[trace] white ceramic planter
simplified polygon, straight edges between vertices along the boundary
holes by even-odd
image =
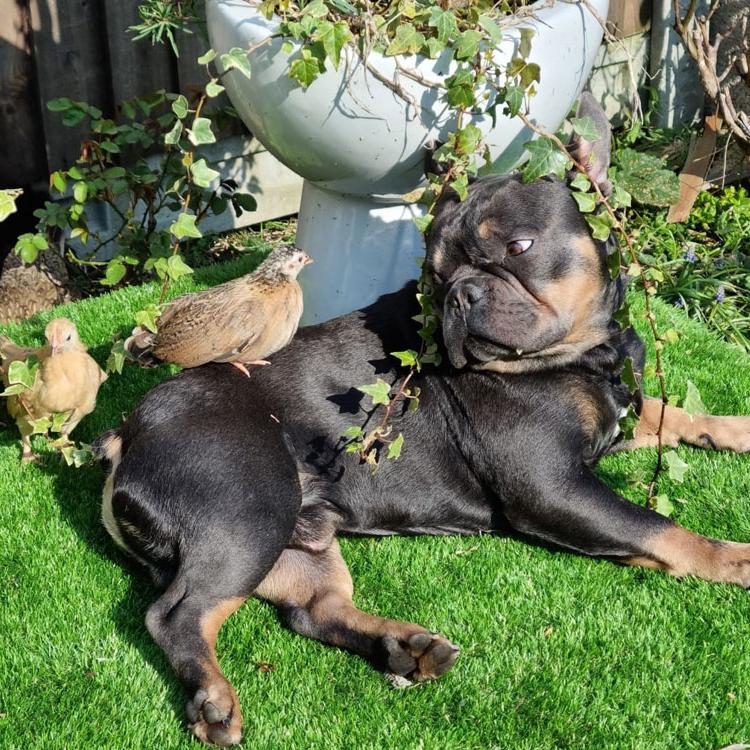
[[[304,92],[288,75],[289,56],[281,51],[282,40],[276,39],[251,54],[252,78],[233,70],[224,79],[230,99],[249,129],[280,161],[305,179],[296,242],[316,260],[300,277],[305,293],[305,324],[323,321],[368,304],[384,293],[393,291],[418,274],[418,259],[423,253],[422,238],[410,220],[420,208],[404,205],[399,197],[417,187],[422,179],[425,145],[444,140],[454,127],[439,91],[398,73],[394,59],[372,53],[370,61],[382,75],[398,81],[420,106],[416,109],[367,72],[359,59],[350,52],[338,71],[327,71]],[[602,36],[601,26],[582,4],[561,1],[522,23],[535,29],[530,59],[540,65],[542,73],[537,95],[531,100],[531,115],[538,124],[555,131],[587,82]],[[207,23],[211,45],[220,54],[234,47],[248,48],[273,34],[277,20],[267,21],[248,0],[206,0]],[[477,117],[472,121],[484,131],[496,171],[508,171],[523,158],[523,143],[532,137],[520,121],[499,115],[494,129],[490,117]],[[424,79],[437,81],[452,73],[445,56],[434,61],[418,56],[400,59],[402,65],[417,71]],[[509,60],[520,37],[518,27],[507,30],[507,40],[497,52],[498,60]],[[609,0],[589,0],[602,17],[606,17]]]

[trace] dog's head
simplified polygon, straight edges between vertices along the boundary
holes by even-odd
[[[566,182],[548,179],[525,184],[518,175],[482,178],[469,187],[469,195],[463,202],[449,195],[438,208],[427,242],[427,263],[435,284],[436,305],[442,314],[443,337],[451,363],[458,368],[466,366],[503,372],[521,372],[563,365],[610,338],[609,325],[622,297],[623,282],[611,280],[606,264],[607,254],[614,246],[593,239]],[[578,159],[591,164],[590,178],[606,189],[606,167],[609,161],[609,126],[601,110],[592,111],[592,99],[585,98],[578,113],[594,116],[599,131],[607,136],[593,145],[577,140],[570,144]]]

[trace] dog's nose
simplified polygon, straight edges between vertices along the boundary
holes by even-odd
[[[471,282],[464,282],[453,286],[449,293],[447,302],[449,306],[464,313],[468,312],[468,310],[480,300],[483,295],[483,290],[478,286]]]

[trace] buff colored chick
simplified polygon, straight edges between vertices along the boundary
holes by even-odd
[[[61,431],[66,438],[84,417],[94,410],[99,387],[108,378],[82,343],[75,325],[69,319],[61,318],[50,322],[45,329],[46,345],[38,349],[31,349],[19,347],[5,337],[0,337],[0,374],[5,385],[9,385],[8,378],[9,367],[12,362],[25,359],[32,355],[38,359],[40,364],[33,387],[28,391],[8,398],[8,412],[16,421],[22,436],[23,458],[26,462],[34,458],[30,441],[32,430],[31,422],[58,413],[71,412]]]
[[[297,276],[304,266],[312,262],[311,258],[301,250],[286,246],[275,249],[253,273],[201,292],[184,295],[172,301],[158,320],[158,332],[154,334],[138,326],[125,343],[125,348],[136,360],[145,365],[167,362],[186,368],[196,367],[210,362],[229,362],[248,375],[247,365],[269,364],[264,358],[285,347],[295,335],[303,310],[303,299]]]

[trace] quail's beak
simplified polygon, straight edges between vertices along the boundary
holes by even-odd
[[[54,340],[50,342],[51,344],[52,350],[52,354],[55,355],[61,352],[62,351],[62,347],[61,343],[55,340]]]
[[[303,263],[303,267],[305,266],[314,263],[313,258],[308,255],[305,255],[304,258]]]

